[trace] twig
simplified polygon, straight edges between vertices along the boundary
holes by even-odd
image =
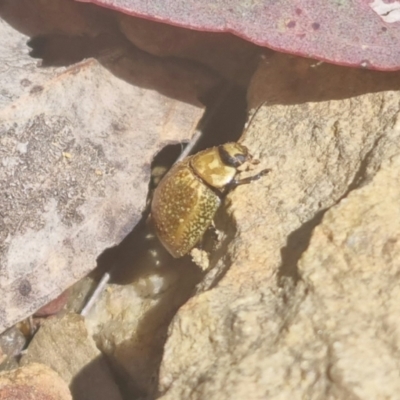
[[[110,279],[110,273],[106,272],[102,277],[102,278],[97,285],[94,291],[91,295],[88,301],[82,310],[81,309],[80,315],[86,317],[93,306],[102,293],[105,289]]]

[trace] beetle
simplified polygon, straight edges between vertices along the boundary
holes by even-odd
[[[157,235],[163,245],[174,258],[182,257],[191,251],[202,238],[204,234],[211,224],[222,201],[222,197],[236,186],[249,183],[268,173],[269,169],[263,170],[257,174],[240,180],[235,179],[239,169],[245,162],[253,159],[245,145],[234,142],[230,142],[225,144],[204,150],[175,164],[163,178],[155,190],[151,205],[151,213],[154,227]]]

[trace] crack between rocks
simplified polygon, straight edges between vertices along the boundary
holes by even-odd
[[[344,199],[354,190],[360,188],[369,180],[367,174],[367,169],[373,156],[377,146],[384,136],[382,133],[374,141],[371,147],[362,159],[353,179],[342,196],[329,207],[323,209],[317,212],[314,217],[307,221],[294,231],[288,234],[287,245],[281,249],[281,257],[282,261],[278,273],[278,283],[280,287],[285,286],[285,281],[288,279],[293,281],[295,287],[301,278],[298,269],[298,262],[304,252],[308,248],[314,228],[320,224],[326,211],[340,203]]]
[[[379,143],[383,139],[384,135],[379,135],[374,141],[370,149],[365,155],[361,161],[352,181],[343,194],[331,207],[323,209],[316,213],[315,216],[290,234],[287,241],[287,246],[281,249],[282,261],[280,269],[278,273],[278,285],[283,288],[282,297],[283,303],[287,305],[288,311],[282,321],[279,331],[281,333],[288,328],[298,313],[301,305],[307,298],[310,288],[304,281],[304,286],[300,301],[297,302],[294,308],[289,305],[290,299],[289,294],[298,288],[297,284],[301,278],[298,269],[298,262],[300,258],[309,245],[314,228],[320,224],[326,211],[338,204],[349,195],[352,191],[357,189],[364,185],[369,179],[367,172],[368,167],[376,149]],[[333,381],[330,376],[330,367],[332,363],[327,365],[326,376],[330,383],[327,392],[332,391],[331,386],[335,384],[338,388],[338,383]],[[278,335],[278,341],[281,336],[282,335]],[[339,391],[341,387],[339,384]]]

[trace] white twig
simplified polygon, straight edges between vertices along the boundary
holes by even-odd
[[[201,137],[201,136],[202,133],[200,129],[196,129],[194,136],[193,136],[191,141],[190,141],[182,152],[177,159],[174,164],[175,164],[181,161],[189,155]]]
[[[105,289],[110,279],[110,273],[106,272],[108,273],[105,273],[94,291],[91,295],[88,301],[82,310],[81,309],[80,315],[86,317],[97,300]]]

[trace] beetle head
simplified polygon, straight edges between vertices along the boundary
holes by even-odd
[[[218,149],[220,157],[224,164],[232,167],[237,168],[245,162],[251,158],[246,147],[238,143],[231,142],[233,143],[227,143],[219,146]]]

